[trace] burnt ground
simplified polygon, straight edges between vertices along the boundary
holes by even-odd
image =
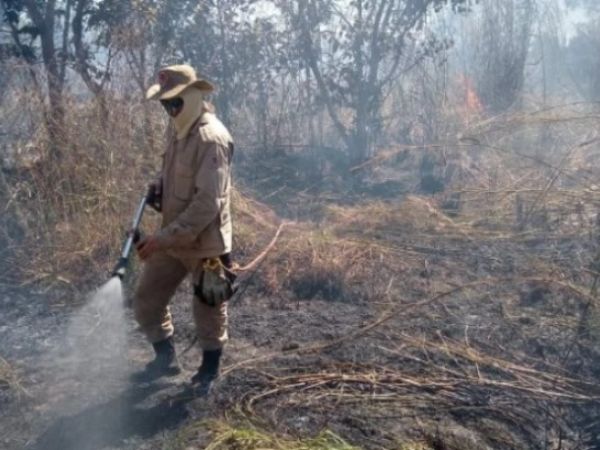
[[[199,362],[199,351],[194,347],[188,284],[182,287],[173,302],[177,341],[185,373],[177,379],[132,387],[127,378],[151,357],[151,350],[127,318],[127,342],[118,357],[105,359],[101,351],[82,355],[75,375],[50,357],[62,344],[65,325],[81,310],[87,289],[0,286],[0,337],[3,357],[17,373],[21,386],[0,387],[0,444],[6,449],[131,449],[204,448],[212,437],[205,422],[215,419],[254,427],[283,436],[306,437],[327,429],[363,449],[600,449],[600,391],[596,385],[600,372],[600,316],[594,303],[597,271],[581,269],[593,266],[598,239],[586,230],[574,234],[550,228],[514,233],[492,232],[489,223],[459,228],[425,204],[426,217],[436,216],[436,225],[424,224],[421,228],[379,211],[348,212],[356,223],[329,218],[337,226],[327,234],[292,228],[249,282],[239,298],[233,299],[230,310],[230,343],[225,354],[224,373],[210,398],[198,398],[186,384]],[[424,204],[414,200],[405,211],[398,205],[399,217],[408,217]],[[275,277],[272,268],[293,262],[301,262]]]
[[[4,357],[18,374],[23,392],[2,393],[0,413],[0,440],[2,448],[63,449],[138,448],[161,448],[178,427],[193,419],[221,418],[223,410],[215,395],[208,399],[196,398],[187,382],[200,362],[200,353],[193,345],[193,325],[191,321],[190,298],[186,294],[187,285],[182,287],[172,303],[180,360],[186,372],[179,377],[150,384],[134,385],[128,381],[127,375],[140,368],[152,355],[151,350],[137,330],[129,313],[128,361],[84,361],[91,366],[101,365],[91,377],[78,372],[73,379],[62,375],[60,364],[47,359],[61,343],[65,325],[78,306],[66,306],[83,295],[68,291],[3,288],[0,297],[0,337]],[[332,328],[336,333],[351,329],[369,319],[370,313],[359,305],[343,304],[334,305],[327,301],[302,301],[284,305],[281,299],[264,300],[247,297],[235,301],[231,308],[231,342],[223,359],[226,366],[278,350],[306,345],[316,340],[332,338]],[[126,370],[113,370],[115,364],[127,364]]]

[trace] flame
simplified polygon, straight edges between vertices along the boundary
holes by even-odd
[[[458,76],[458,83],[461,89],[463,95],[462,104],[459,109],[462,117],[466,124],[470,122],[472,118],[479,116],[484,111],[483,105],[473,85],[471,78],[463,74]]]

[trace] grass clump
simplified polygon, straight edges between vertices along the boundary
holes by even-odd
[[[0,357],[0,391],[7,391],[14,394],[21,395],[27,393],[23,387],[22,388],[21,382],[16,372],[6,360]]]
[[[211,421],[191,424],[180,431],[171,446],[167,448],[171,450],[183,450],[198,443],[194,442],[203,431],[208,431],[208,444],[204,445],[205,450],[359,450],[361,449],[348,443],[331,431],[323,431],[313,438],[299,439],[278,436],[268,431],[259,429],[252,425],[236,426],[224,421]]]

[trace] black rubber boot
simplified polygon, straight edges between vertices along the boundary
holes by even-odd
[[[191,381],[197,393],[201,395],[206,395],[208,394],[213,383],[218,377],[219,373],[220,360],[222,353],[222,349],[216,350],[205,350],[203,353],[203,361],[196,374],[192,377]]]
[[[147,364],[145,368],[141,371],[134,374],[133,373],[132,380],[138,382],[150,382],[165,376],[173,376],[178,375],[181,371],[177,359],[173,338],[170,337],[166,339],[152,344],[155,351],[155,359]]]

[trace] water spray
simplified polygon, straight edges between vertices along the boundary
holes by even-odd
[[[123,293],[122,281],[125,276],[132,250],[140,238],[140,224],[147,205],[157,208],[160,198],[150,191],[140,200],[123,244],[119,258],[111,273],[110,279],[89,295],[85,303],[71,314],[64,334],[56,346],[56,350],[47,355],[49,368],[56,368],[53,382],[57,385],[75,383],[86,388],[79,388],[90,392],[97,390],[119,392],[127,385],[130,372],[127,350],[127,338],[128,326]],[[64,398],[65,405],[57,405],[66,410],[85,401],[84,397]],[[71,448],[84,448],[83,443]]]

